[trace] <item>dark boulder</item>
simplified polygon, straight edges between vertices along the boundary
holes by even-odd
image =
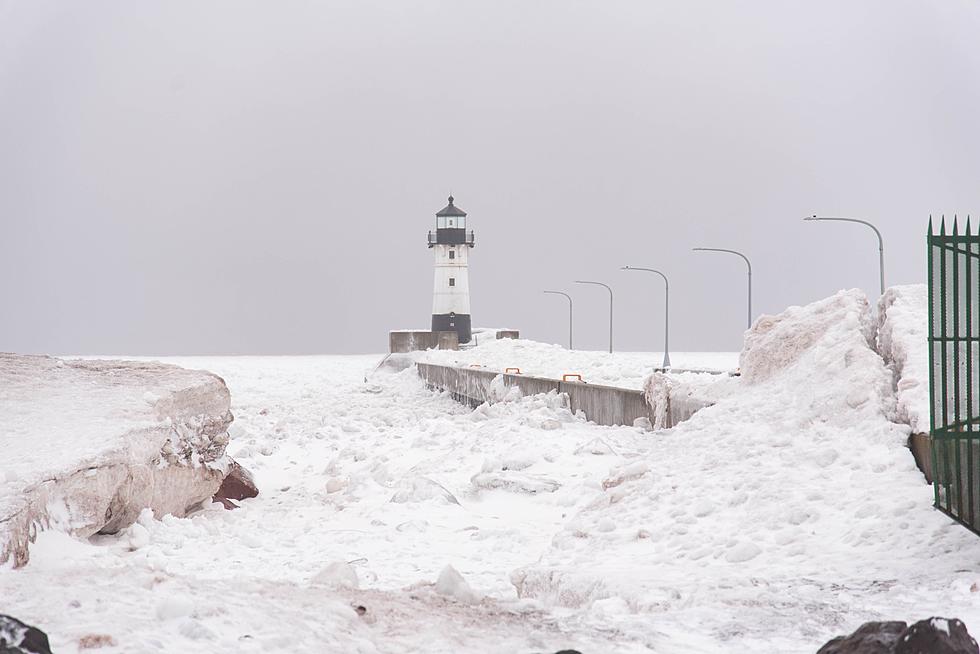
[[[817,654],[893,654],[895,646],[907,626],[905,622],[896,621],[892,622],[867,622],[850,635],[837,637],[827,643],[818,650]]]
[[[949,619],[934,617],[916,623],[908,627],[900,638],[894,650],[894,654],[978,654],[978,644],[969,634],[963,622],[957,619]]]
[[[904,622],[867,622],[850,635],[834,638],[818,650],[817,654],[980,654],[976,641],[971,637],[963,623],[959,619],[931,618],[909,626]]]
[[[239,508],[236,502],[244,499],[256,497],[259,492],[250,473],[233,460],[221,485],[213,497],[213,502],[220,502],[227,509]]]
[[[47,635],[38,629],[9,616],[0,615],[0,654],[51,654]]]

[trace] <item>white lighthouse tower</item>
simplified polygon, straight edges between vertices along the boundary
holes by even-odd
[[[435,264],[432,322],[432,331],[457,331],[459,343],[468,343],[471,339],[472,329],[470,309],[468,270],[468,257],[470,249],[474,246],[474,232],[466,228],[466,213],[454,205],[454,197],[448,196],[449,204],[436,214],[436,230],[428,233],[428,245],[434,252]]]

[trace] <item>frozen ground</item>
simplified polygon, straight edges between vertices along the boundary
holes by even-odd
[[[79,638],[89,634],[109,634],[120,644],[119,651],[214,652],[456,652],[460,651],[549,652],[574,644],[599,652],[610,639],[624,643],[625,651],[646,651],[628,637],[607,633],[602,624],[583,624],[584,614],[546,611],[535,602],[517,602],[509,573],[544,549],[567,515],[599,491],[604,474],[647,437],[636,429],[599,429],[574,419],[551,398],[532,398],[473,411],[425,390],[412,370],[362,383],[363,375],[380,357],[348,357],[173,359],[168,362],[217,371],[230,385],[235,416],[229,452],[254,473],[263,494],[231,513],[214,507],[186,519],[148,520],[119,535],[82,543],[52,532],[41,535],[26,569],[0,571],[3,610],[47,630],[57,651],[72,651]],[[461,573],[476,595],[476,604],[452,602],[429,586],[449,564]],[[313,580],[335,562],[351,562],[362,590],[336,591]],[[369,609],[362,619],[350,607],[359,604]]]
[[[125,652],[552,652],[570,646],[585,652],[814,652],[822,643],[871,619],[917,619],[936,614],[961,617],[975,632],[980,624],[980,540],[931,509],[931,494],[903,444],[910,428],[898,422],[892,375],[869,344],[875,334],[864,298],[853,292],[758,322],[742,362],[744,388],[673,430],[654,433],[588,425],[544,395],[470,410],[424,389],[412,370],[361,379],[380,357],[343,357],[171,359],[182,366],[210,369],[226,379],[233,397],[230,454],[254,472],[263,493],[232,513],[212,507],[188,518],[149,519],[117,536],[82,542],[54,533],[43,534],[24,570],[0,570],[0,609],[47,630],[56,652],[71,652],[87,634],[109,634]]]

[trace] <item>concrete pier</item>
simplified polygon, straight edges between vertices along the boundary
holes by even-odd
[[[457,401],[475,407],[492,399],[490,385],[499,374],[506,387],[518,387],[525,396],[554,391],[567,396],[570,410],[583,412],[589,420],[600,425],[633,425],[637,418],[646,418],[652,422],[653,413],[646,402],[643,391],[590,384],[578,381],[565,381],[500,372],[476,367],[464,368],[423,363],[417,363],[418,373],[429,387],[449,392]]]
[[[389,335],[390,353],[404,353],[416,351],[424,351],[429,349],[458,350],[459,346],[458,335],[456,331],[441,331],[406,330],[402,331],[391,331]]]

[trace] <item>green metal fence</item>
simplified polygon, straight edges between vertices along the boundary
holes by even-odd
[[[980,533],[980,379],[980,274],[980,235],[974,235],[967,217],[965,232],[960,234],[955,216],[950,234],[946,234],[946,220],[941,218],[939,233],[935,235],[931,217],[928,231],[929,302],[929,344],[932,453],[935,506],[975,532]]]

